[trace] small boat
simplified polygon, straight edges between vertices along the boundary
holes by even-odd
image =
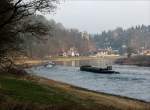
[[[54,66],[50,64],[48,64],[44,66],[47,68],[52,68]]]
[[[92,67],[91,65],[85,65],[80,67],[80,71],[84,71],[97,73],[104,74],[118,74],[120,73],[112,70],[112,66],[108,66],[105,68]]]
[[[51,68],[56,65],[54,64],[56,63],[54,63],[50,61],[51,62],[46,63],[44,66],[47,68]]]

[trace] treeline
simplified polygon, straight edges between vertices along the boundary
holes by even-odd
[[[88,38],[86,39],[82,32],[81,32],[76,29],[66,29],[61,23],[57,23],[53,20],[48,20],[42,16],[41,15],[31,16],[23,20],[25,21],[22,23],[24,28],[27,27],[35,27],[39,25],[41,27],[39,28],[43,27],[42,29],[36,30],[38,34],[32,34],[34,33],[30,31],[26,31],[26,33],[22,35],[26,36],[24,40],[25,40],[24,45],[28,56],[32,58],[41,58],[47,56],[56,56],[60,55],[64,52],[66,52],[71,48],[75,48],[81,55],[85,55],[94,50],[95,49],[95,45],[94,43],[88,34],[87,35]],[[40,30],[44,32],[42,33],[38,33]],[[28,25],[29,26],[24,26],[24,25]],[[41,38],[43,39],[38,39]],[[47,29],[49,30],[46,30]]]
[[[100,34],[98,34],[94,35],[94,40],[96,44],[97,48],[106,48],[111,47],[111,48],[119,51],[119,53],[123,54],[125,52],[130,48],[131,51],[131,49],[135,51],[135,52],[137,51],[141,48],[148,49],[150,49],[150,26],[146,26],[142,25],[140,26],[132,27],[128,29],[125,30],[121,28],[118,28],[114,30],[106,32],[107,31],[104,31]]]

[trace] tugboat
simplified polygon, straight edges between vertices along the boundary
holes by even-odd
[[[105,68],[92,67],[91,65],[85,65],[80,67],[80,71],[84,71],[96,73],[103,74],[118,74],[120,73],[112,70],[112,66],[108,66]]]

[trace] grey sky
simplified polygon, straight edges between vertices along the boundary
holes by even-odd
[[[132,26],[144,24],[146,25],[150,25],[150,1],[146,0],[109,0],[105,1],[101,0],[66,0],[66,1],[60,4],[57,9],[56,14],[51,15],[47,15],[45,16],[49,19],[55,19],[56,22],[60,22],[67,28],[76,28],[80,30],[81,31],[87,31],[91,33],[98,33],[104,30],[115,29],[116,27],[120,27],[127,28]]]

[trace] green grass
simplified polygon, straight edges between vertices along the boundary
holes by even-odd
[[[65,99],[67,99],[71,96],[69,94],[65,94],[65,93],[56,91],[54,88],[51,88],[47,86],[42,86],[34,83],[34,82],[23,80],[19,80],[11,78],[1,77],[0,80],[0,91],[1,89],[0,93],[7,95],[19,101],[29,101],[39,103],[47,104],[51,103],[52,104],[56,104],[68,102],[69,101]]]
[[[69,94],[63,91],[58,88],[38,84],[34,82],[26,80],[21,80],[11,76],[8,77],[4,76],[4,77],[0,75],[0,110],[3,110],[2,108],[4,107],[4,110],[12,110],[16,110],[15,107],[17,106],[21,106],[19,110],[24,110],[25,105],[30,104],[33,106],[33,105],[36,107],[31,107],[31,110],[44,110],[46,109],[42,109],[36,108],[37,106],[45,108],[46,107],[54,107],[54,110],[76,110],[80,110],[85,109],[83,110],[88,110],[90,104],[90,108],[95,106],[95,104],[90,101],[84,102],[79,98],[71,94]],[[48,109],[46,110],[50,110],[52,109]]]
[[[13,75],[1,75],[0,73],[0,110],[133,110],[134,106],[130,109],[125,109],[118,105],[113,105],[109,104],[109,100],[108,102],[106,97],[106,102],[103,100],[101,100],[105,102],[98,103],[94,100],[92,98],[88,97],[82,98],[84,97],[79,95],[81,94],[75,94],[72,92],[67,92],[61,88],[49,85],[39,84],[30,80],[23,80]],[[150,110],[148,109],[134,109],[137,110]]]

